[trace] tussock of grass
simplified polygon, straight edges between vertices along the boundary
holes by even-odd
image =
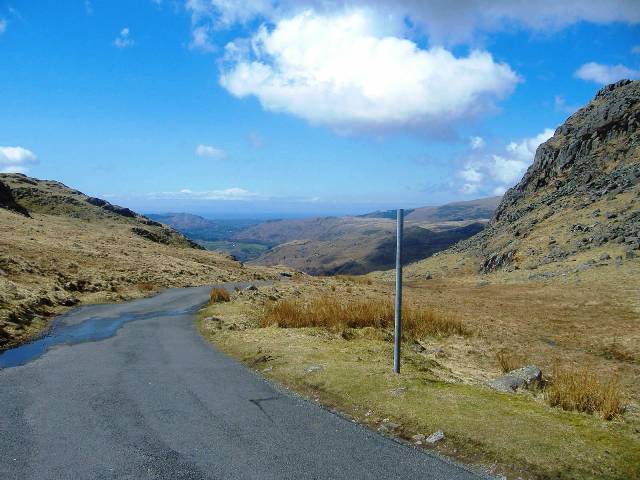
[[[501,350],[496,353],[496,359],[503,373],[507,373],[511,371],[522,367],[526,365],[526,359],[522,355],[516,354],[510,351],[506,350]]]
[[[222,288],[215,288],[211,290],[209,297],[209,304],[213,304],[223,302],[230,302],[230,296],[226,289]]]
[[[610,360],[614,359],[623,362],[633,362],[636,360],[636,356],[619,343],[617,338],[614,338],[612,342],[605,344],[601,346],[598,353],[605,358]]]
[[[371,327],[381,329],[390,329],[394,322],[394,307],[391,301],[353,301],[344,300],[331,296],[319,296],[308,302],[293,300],[285,300],[269,305],[265,314],[261,321],[261,326],[270,326],[274,325],[285,328],[319,327],[336,332],[342,331],[346,328],[358,328]],[[406,339],[418,339],[428,336],[468,335],[470,333],[460,320],[447,315],[440,314],[430,309],[423,308],[419,309],[407,306],[403,310],[403,333]]]
[[[546,401],[552,406],[558,406],[565,410],[589,413],[598,413],[604,420],[611,420],[623,412],[622,394],[617,379],[613,378],[603,380],[585,368],[563,367],[556,365],[552,371],[552,379],[545,392]]]
[[[135,285],[137,289],[143,292],[151,292],[155,290],[156,288],[154,284],[150,282],[139,282]]]

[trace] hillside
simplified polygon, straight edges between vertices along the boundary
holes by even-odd
[[[395,222],[376,230],[370,226],[368,231],[355,230],[333,240],[296,240],[276,246],[251,263],[270,266],[285,265],[313,275],[363,274],[380,269],[392,268],[395,261]],[[404,255],[408,262],[415,261],[425,258],[481,231],[485,226],[481,223],[476,222],[460,227],[429,229],[418,226],[409,226],[405,228]]]
[[[175,230],[129,210],[83,194],[58,182],[33,179],[20,174],[0,174],[0,348],[6,347],[36,333],[46,326],[49,316],[77,303],[113,301],[145,295],[160,288],[212,283],[247,278],[251,275],[226,256],[207,252]]]
[[[251,262],[257,265],[286,265],[314,275],[351,274],[361,274],[393,267],[395,243],[395,211],[385,212],[375,212],[361,216],[323,217],[265,222],[238,233],[234,238],[244,241],[255,241],[276,246]],[[424,207],[406,211],[405,256],[410,262],[423,259],[479,232],[492,214],[498,198],[491,198],[465,202],[459,202],[436,207]]]
[[[440,270],[455,259],[482,273],[505,272],[519,278],[544,279],[588,270],[614,263],[618,265],[636,259],[640,246],[640,81],[625,80],[601,89],[589,104],[571,116],[548,141],[539,146],[533,163],[520,182],[506,193],[485,230],[430,261],[421,262],[408,269],[415,274]]]

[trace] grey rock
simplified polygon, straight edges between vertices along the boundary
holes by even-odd
[[[406,387],[400,387],[390,391],[391,395],[396,396],[402,396],[406,393],[407,389]]]
[[[537,366],[533,365],[529,365],[521,368],[510,371],[508,375],[516,377],[524,380],[526,386],[529,387],[536,384],[540,384],[542,381],[542,371]]]
[[[523,379],[513,376],[505,375],[492,380],[488,383],[490,387],[497,391],[507,393],[512,393],[525,386],[525,383]]]
[[[393,433],[401,427],[402,426],[398,423],[392,422],[388,420],[384,419],[378,428],[378,432],[383,433]]]
[[[312,364],[305,367],[305,372],[308,373],[312,373],[321,371],[325,368],[323,366],[316,364]]]
[[[420,444],[424,442],[426,440],[426,436],[422,434],[417,434],[413,436],[412,435],[412,439],[415,443]]]
[[[608,253],[604,253],[599,257],[600,261],[606,261],[611,259],[611,257]]]
[[[432,444],[434,444],[440,441],[445,439],[445,437],[444,433],[440,430],[438,430],[425,439],[425,443]]]
[[[530,388],[536,386],[540,386],[542,383],[542,372],[538,367],[531,365],[510,371],[510,372],[489,382],[489,386],[498,391],[508,393],[512,393],[522,388]]]
[[[244,289],[247,291],[257,291],[258,289],[255,285],[251,284]]]
[[[426,272],[423,276],[424,279],[427,280],[431,280],[433,278],[431,272]]]

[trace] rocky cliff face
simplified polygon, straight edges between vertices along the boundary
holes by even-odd
[[[583,251],[610,244],[624,246],[627,257],[633,257],[640,246],[640,81],[624,80],[601,89],[589,104],[574,114],[555,132],[554,136],[538,148],[534,161],[520,182],[506,193],[487,229],[479,235],[460,245],[458,249],[477,251],[482,258],[481,271],[486,272],[501,268],[534,268],[541,264],[562,260]]]

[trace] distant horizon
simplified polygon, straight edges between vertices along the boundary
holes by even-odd
[[[397,210],[397,208],[380,208],[364,211],[361,206],[359,210],[324,211],[296,212],[271,212],[265,211],[258,214],[254,211],[241,213],[229,211],[214,212],[195,209],[153,211],[149,210],[139,211],[145,215],[159,215],[188,214],[198,216],[210,220],[254,220],[259,221],[287,219],[300,219],[318,217],[360,216],[377,212],[383,212]],[[425,205],[406,207],[398,207],[407,210],[414,210],[420,208],[434,208],[454,203],[478,201],[493,198],[498,198],[501,196],[490,196],[443,203],[444,204]]]

